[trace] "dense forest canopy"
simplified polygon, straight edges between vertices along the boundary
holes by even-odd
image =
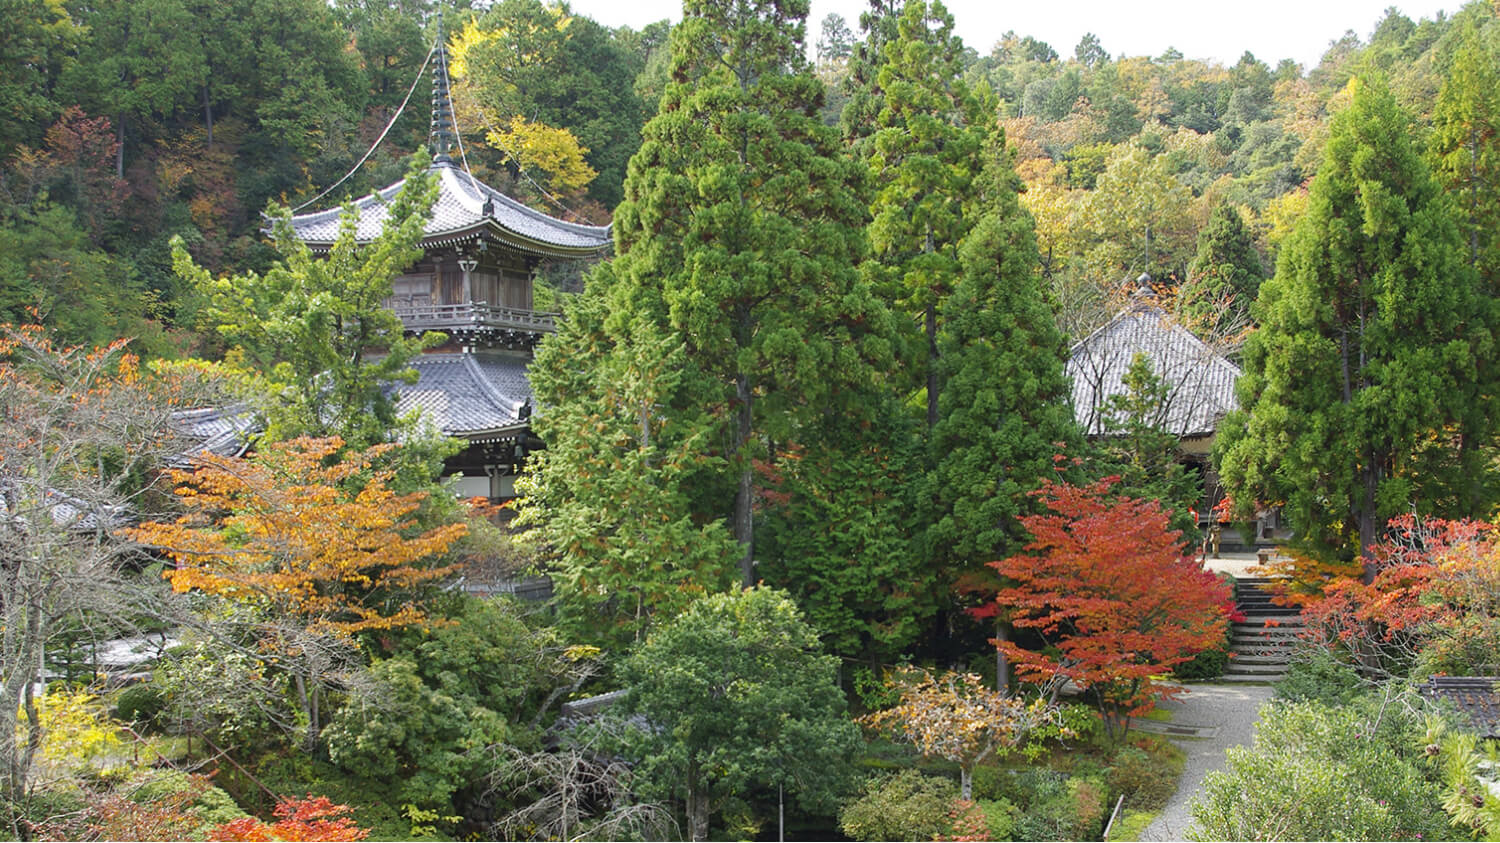
[[[209,271],[262,269],[270,258],[260,214],[268,202],[304,203],[351,171],[408,97],[410,101],[370,159],[318,205],[327,206],[399,179],[405,155],[426,137],[430,74],[420,74],[440,25],[445,33],[467,162],[480,177],[552,214],[604,222],[622,197],[625,163],[640,145],[640,130],[668,84],[667,23],[612,29],[542,0],[436,3],[429,0],[239,0],[213,4],[197,0],[3,0],[8,26],[0,41],[7,70],[0,88],[0,315],[14,322],[34,308],[67,339],[100,341],[129,334],[149,353],[171,355],[213,350],[198,324],[199,302],[171,274],[168,240],[179,235]],[[1329,112],[1356,67],[1383,71],[1399,101],[1423,121],[1430,120],[1441,82],[1452,71],[1464,27],[1477,23],[1485,39],[1496,39],[1491,5],[1474,2],[1450,18],[1414,21],[1391,9],[1362,38],[1348,33],[1310,69],[1246,54],[1229,66],[1169,54],[1112,57],[1107,33],[1086,37],[1071,49],[1012,32],[993,45],[963,45],[955,57],[967,86],[988,86],[1026,188],[1022,202],[1035,217],[1043,270],[1060,310],[1059,327],[1076,338],[1110,312],[1123,280],[1147,272],[1159,280],[1187,281],[1199,236],[1217,206],[1230,205],[1242,216],[1267,275],[1277,248],[1306,202],[1306,185],[1319,163]],[[806,26],[825,91],[824,120],[835,124],[857,82],[861,25],[833,16]]]

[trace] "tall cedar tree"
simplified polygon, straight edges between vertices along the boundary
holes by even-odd
[[[1500,50],[1493,35],[1500,29],[1491,24],[1492,37],[1486,39],[1473,17],[1465,22],[1461,41],[1450,72],[1446,75],[1433,115],[1434,131],[1430,143],[1436,177],[1460,207],[1460,224],[1467,241],[1467,254],[1488,294],[1500,294],[1500,69]]]
[[[921,498],[930,506],[928,542],[932,555],[946,559],[960,575],[1009,551],[1025,535],[1016,518],[1035,509],[1028,495],[1053,473],[1055,454],[1081,442],[1069,403],[1069,386],[1064,370],[1067,346],[1055,323],[1039,276],[1033,219],[1018,203],[1019,183],[1005,149],[1003,131],[996,129],[987,146],[982,178],[976,179],[973,206],[983,213],[962,241],[957,289],[943,305],[944,329],[937,369],[942,386],[939,419],[930,437],[932,467]]]
[[[972,205],[983,163],[983,149],[994,122],[994,98],[971,91],[962,78],[962,41],[952,34],[953,20],[939,0],[908,0],[898,22],[898,36],[886,46],[877,79],[884,98],[868,161],[874,189],[869,236],[875,260],[865,265],[875,281],[892,299],[897,310],[917,319],[904,341],[903,368],[914,377],[912,389],[925,390],[928,432],[937,424],[940,386],[937,371],[939,312],[962,272],[959,246],[978,216]]]
[[[840,116],[840,126],[846,142],[850,144],[856,157],[863,158],[868,155],[877,126],[877,118],[884,106],[884,95],[877,75],[885,60],[885,46],[897,37],[897,22],[903,7],[895,0],[868,0],[869,8],[861,13],[859,20],[864,39],[853,44],[848,63],[848,72],[844,83],[848,97]]]
[[[774,486],[786,498],[768,511],[756,541],[765,581],[791,593],[832,652],[878,664],[900,660],[919,639],[938,607],[939,588],[934,570],[920,551],[921,534],[915,516],[913,476],[924,462],[912,423],[888,389],[884,395],[866,390],[862,408],[830,412],[803,435],[804,443],[779,455],[774,465],[766,466],[767,486]]]
[[[1350,105],[1334,117],[1322,165],[1311,189],[1308,209],[1282,250],[1275,277],[1263,284],[1255,311],[1261,326],[1244,347],[1245,373],[1237,387],[1242,408],[1225,419],[1215,453],[1227,491],[1246,509],[1256,503],[1280,503],[1307,550],[1324,559],[1366,557],[1386,519],[1404,511],[1450,515],[1474,513],[1486,473],[1473,446],[1494,430],[1493,318],[1465,258],[1467,254],[1449,204],[1414,146],[1408,118],[1382,83],[1355,78]]]
[[[731,513],[732,533],[742,546],[741,573],[747,587],[755,581],[753,531],[754,461],[770,443],[794,442],[802,423],[818,414],[846,380],[868,378],[867,354],[880,356],[884,342],[864,343],[865,332],[884,322],[881,306],[861,285],[853,268],[864,247],[857,224],[863,212],[849,186],[856,181],[855,165],[842,155],[834,132],[817,120],[823,89],[808,67],[804,47],[806,1],[738,0],[728,3],[688,0],[682,22],[672,31],[672,81],[663,94],[659,113],[644,127],[642,147],[630,163],[625,202],[616,210],[617,281],[610,320],[617,328],[643,316],[684,341],[680,406],[709,407],[710,445],[726,459],[734,496],[721,511]]]
[[[1226,202],[1215,208],[1205,228],[1199,233],[1196,254],[1188,271],[1188,279],[1180,291],[1181,310],[1190,317],[1191,328],[1200,329],[1231,325],[1238,318],[1247,314],[1265,277],[1263,266],[1252,236],[1236,207]]]
[[[671,403],[687,365],[684,346],[675,334],[662,335],[644,316],[622,327],[618,340],[605,329],[605,293],[614,279],[612,264],[596,268],[584,293],[570,301],[558,333],[541,343],[530,371],[531,384],[545,411],[535,416],[533,429],[549,446],[528,459],[518,526],[536,526],[525,534],[541,548],[560,598],[561,622],[578,640],[616,646],[641,639],[658,617],[671,618],[704,592],[728,587],[739,549],[720,518],[699,511],[694,493],[705,477],[723,473],[724,461],[711,455],[705,439],[712,429],[704,410]]]

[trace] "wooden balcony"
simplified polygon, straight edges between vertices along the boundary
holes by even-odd
[[[425,301],[398,297],[390,301],[391,308],[409,332],[441,331],[458,341],[488,345],[519,347],[532,347],[543,334],[554,332],[557,314],[491,305],[485,302],[472,302],[457,304],[435,304]]]

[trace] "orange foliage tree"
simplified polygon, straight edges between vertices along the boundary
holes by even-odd
[[[164,573],[177,592],[199,591],[224,597],[253,611],[262,647],[291,677],[308,722],[307,743],[313,745],[320,730],[316,679],[355,633],[409,627],[430,621],[421,604],[422,587],[456,571],[455,564],[435,564],[467,530],[464,523],[447,523],[422,531],[415,516],[427,493],[398,494],[389,488],[393,472],[386,455],[397,446],[386,444],[344,454],[341,438],[303,438],[270,444],[248,460],[203,454],[200,469],[172,472],[184,514],[171,523],[149,522],[121,532],[137,541],[165,552],[176,565]]]
[[[1024,517],[1020,521],[1033,537],[1021,553],[991,564],[1005,583],[991,603],[972,611],[977,617],[1007,616],[1014,628],[1034,631],[1046,645],[1043,650],[1030,650],[1008,641],[994,642],[1014,664],[1019,678],[1036,682],[1067,678],[1094,695],[1110,735],[1122,735],[1130,716],[1142,714],[1178,690],[1156,679],[1200,652],[1223,642],[1232,603],[1228,587],[1183,552],[1180,532],[1169,527],[1169,515],[1158,502],[1111,495],[1112,477],[1084,486],[1050,482],[1034,493],[1052,512]]]
[[[361,841],[368,837],[370,829],[358,826],[347,815],[353,811],[349,806],[334,803],[324,796],[282,800],[273,810],[276,820],[270,824],[253,817],[240,818],[216,827],[208,835],[209,841]]]
[[[898,705],[866,715],[862,721],[873,728],[889,731],[916,746],[924,756],[942,758],[960,765],[962,800],[972,799],[972,770],[986,760],[1019,747],[1035,730],[1047,725],[1061,725],[1057,709],[1041,697],[1029,702],[1002,692],[986,688],[978,675],[948,672],[936,677],[925,671],[908,671],[893,678],[890,684],[901,691]]]
[[[1500,641],[1500,529],[1495,524],[1471,520],[1422,519],[1409,514],[1390,520],[1383,540],[1372,548],[1374,577],[1368,585],[1359,578],[1360,570],[1325,583],[1319,593],[1301,599],[1307,637],[1330,649],[1345,648],[1364,668],[1402,672],[1426,650],[1427,668],[1445,673],[1475,659],[1464,655],[1464,650],[1488,665],[1500,660],[1494,653]]]

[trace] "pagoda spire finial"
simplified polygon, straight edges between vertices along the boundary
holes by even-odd
[[[446,35],[444,30],[442,8],[439,4],[437,26],[437,43],[435,49],[433,69],[432,102],[430,144],[434,163],[452,163],[448,152],[453,148],[455,127],[449,85],[446,50]]]

